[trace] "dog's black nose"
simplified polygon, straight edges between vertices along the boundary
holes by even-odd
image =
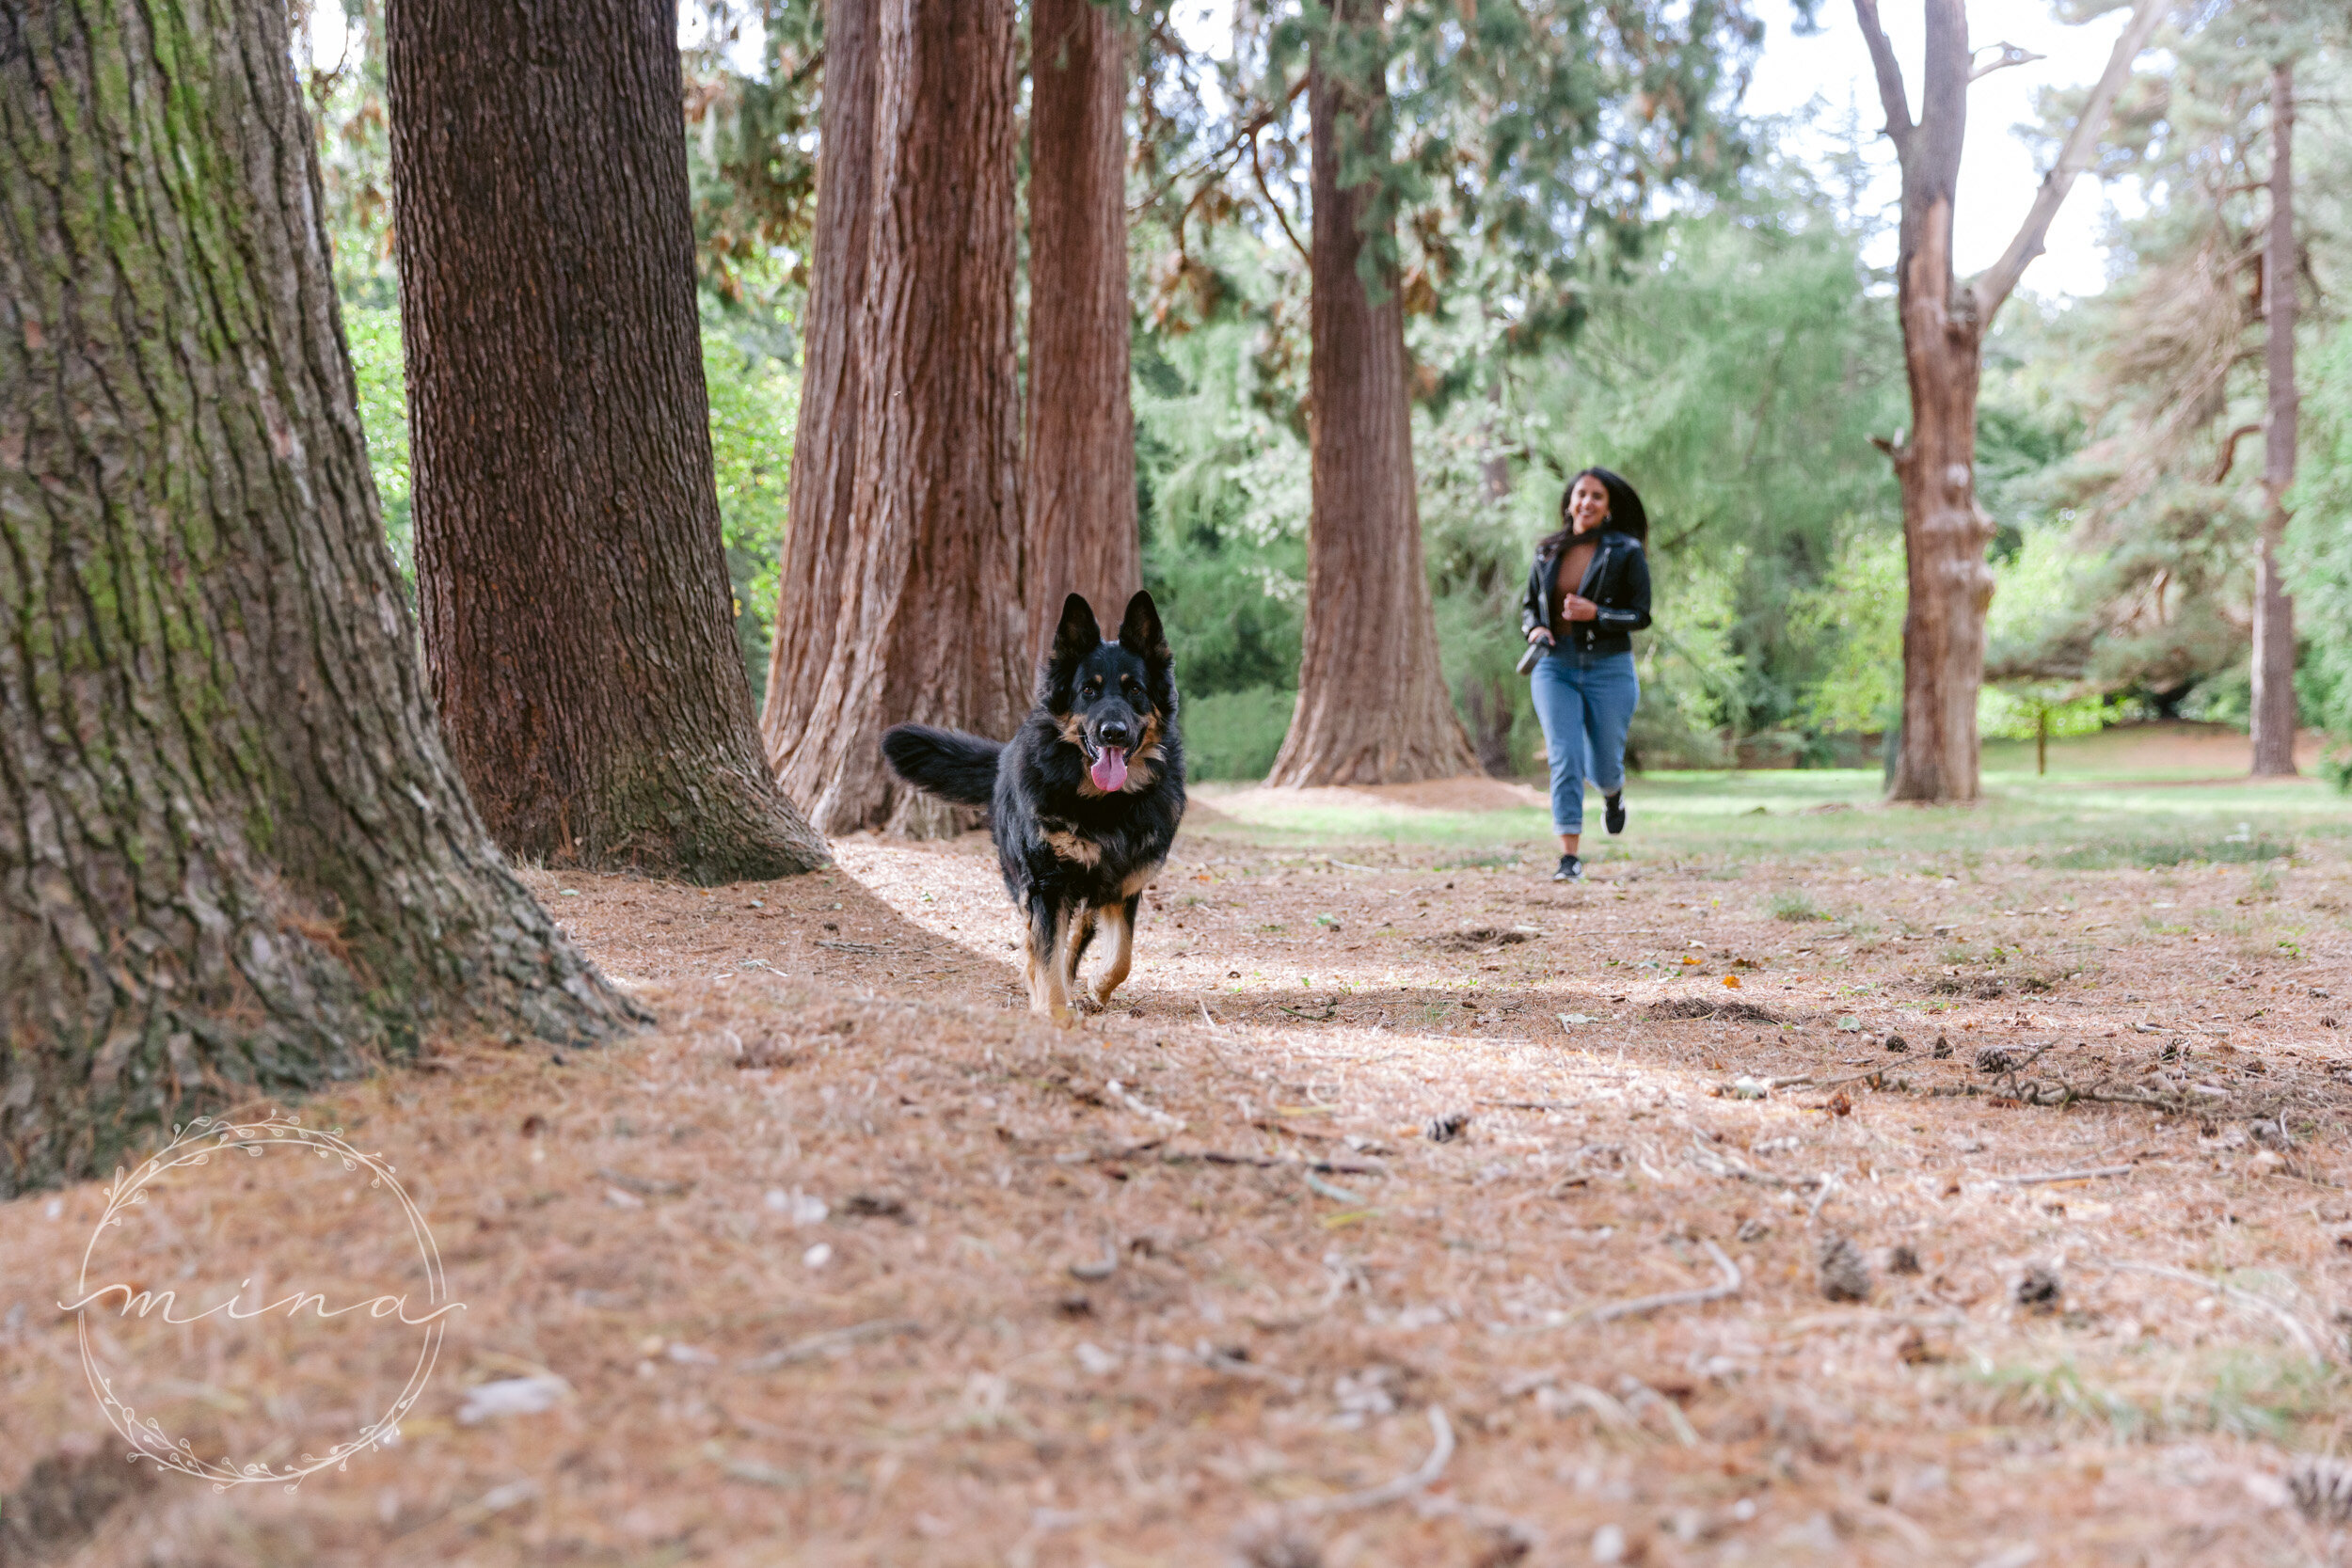
[[[1130,741],[1130,730],[1125,723],[1114,720],[1102,724],[1099,731],[1100,738],[1105,745],[1123,749]]]

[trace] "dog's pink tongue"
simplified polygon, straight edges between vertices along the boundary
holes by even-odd
[[[1106,748],[1090,767],[1090,776],[1096,787],[1107,793],[1121,790],[1127,779],[1128,769],[1124,752],[1120,749]]]

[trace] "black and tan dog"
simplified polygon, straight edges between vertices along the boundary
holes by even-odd
[[[1051,649],[1039,669],[1034,708],[1014,737],[1006,743],[927,726],[903,724],[887,731],[882,745],[891,768],[905,781],[954,803],[986,805],[1006,886],[1027,921],[1027,972],[1032,1011],[1067,1023],[1078,990],[1078,965],[1100,926],[1107,927],[1114,952],[1093,989],[1093,1003],[1104,1005],[1129,971],[1140,895],[1164,863],[1184,808],[1184,763],[1175,721],[1178,701],[1171,655],[1152,596],[1139,592],[1129,601],[1117,641],[1106,641],[1086,599],[1069,595]]]

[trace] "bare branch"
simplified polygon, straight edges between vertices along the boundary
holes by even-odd
[[[2210,483],[2216,485],[2222,483],[2233,469],[2238,445],[2245,436],[2262,433],[2264,426],[2258,422],[2241,425],[2229,433],[2223,444],[2220,459]]]
[[[1253,133],[1249,142],[1250,164],[1260,192],[1284,233],[1304,262],[1311,269],[1311,257],[1289,223],[1282,205],[1273,195],[1263,167],[1257,137]]]
[[[2004,41],[1998,44],[1985,46],[2000,50],[1999,57],[1981,65],[1972,65],[1969,80],[1972,84],[1986,75],[2002,69],[2045,60],[2045,55],[2033,53],[2016,44]],[[1981,54],[1984,50],[1976,50],[1971,55]]]
[[[1854,0],[1857,17],[1872,57],[1881,101],[1887,116],[1886,134],[1900,154],[1905,151],[1915,126],[1911,118],[1899,68],[1890,44],[1880,23],[1877,0]]]
[[[2014,290],[2026,265],[2043,251],[2047,231],[2077,176],[2090,165],[2115,100],[2129,77],[2134,60],[2146,47],[2163,15],[2167,0],[2136,0],[2134,10],[2050,172],[2045,176],[2029,214],[2001,258],[1969,285],[1978,304],[1978,321],[1988,329],[1995,312]]]

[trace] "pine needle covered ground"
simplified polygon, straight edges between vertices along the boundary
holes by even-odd
[[[460,1312],[398,1444],[284,1490],[207,1486],[125,1464],[86,1386],[65,1298],[105,1197],[91,1185],[0,1208],[0,1560],[154,1564],[1157,1563],[2312,1563],[2337,1560],[2328,1454],[2344,1449],[2352,1180],[2352,822],[2323,789],[2068,774],[2005,778],[1974,812],[1884,808],[1869,775],[1791,773],[1637,782],[1631,835],[1595,842],[1593,881],[1554,886],[1534,791],[1482,782],[1367,792],[1206,791],[1143,920],[1136,974],[1110,1012],[1065,1033],[1022,1012],[1016,930],[985,843],[842,842],[834,873],[718,891],[534,872],[534,891],[664,1022],[636,1044],[573,1054],[465,1041],[299,1109],[392,1161],[431,1223]],[[399,1375],[276,1323],[170,1331],[129,1321],[108,1346],[150,1373],[151,1411],[199,1448],[286,1456],[337,1440]],[[158,1243],[149,1280],[299,1279],[346,1245],[335,1203],[252,1180]]]

